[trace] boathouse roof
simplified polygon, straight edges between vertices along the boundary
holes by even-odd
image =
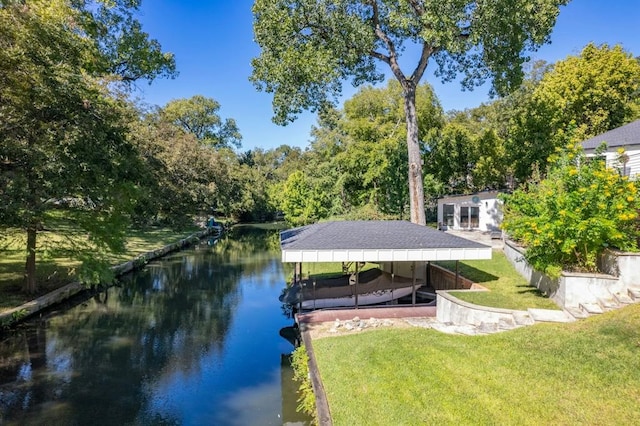
[[[432,228],[404,221],[335,221],[321,223],[295,228],[281,232],[280,237],[283,262],[344,262],[423,261],[491,259],[491,247],[477,242],[454,236]]]

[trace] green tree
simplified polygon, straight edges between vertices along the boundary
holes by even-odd
[[[242,137],[234,119],[228,119],[222,120],[218,113],[220,108],[220,104],[212,98],[208,98],[201,95],[196,95],[188,99],[181,99],[173,100],[166,104],[160,111],[160,116],[164,119],[182,129],[186,132],[194,135],[200,142],[218,149],[225,147],[240,147]]]
[[[507,150],[515,167],[516,176],[521,182],[528,178],[536,164],[541,171],[546,168],[546,160],[554,151],[555,147],[561,147],[570,142],[579,142],[618,127],[640,117],[640,62],[620,46],[596,46],[589,43],[578,56],[570,56],[554,64],[552,68],[532,79],[525,90],[525,94],[512,109],[509,136],[507,140]]]
[[[289,176],[286,181],[283,188],[283,200],[282,209],[285,215],[287,222],[294,226],[298,226],[308,224],[326,216],[324,195],[313,184],[302,171],[296,171]]]
[[[390,80],[386,88],[365,87],[345,103],[342,127],[349,138],[344,151],[338,158],[343,164],[347,193],[351,194],[353,205],[369,204],[382,215],[390,215],[400,218],[406,218],[409,205],[409,196],[407,181],[407,172],[406,127],[404,123],[404,105],[401,86],[396,81]],[[420,133],[425,136],[439,128],[442,122],[442,113],[441,108],[430,86],[425,84],[416,88],[416,113],[419,118]],[[425,144],[421,143],[421,152],[425,151]]]
[[[111,33],[111,27],[104,26],[106,17],[122,17],[121,25],[114,27],[113,32],[135,22],[128,18],[130,7],[138,5],[136,1],[85,2],[81,1],[70,3],[60,0],[34,1],[0,1],[0,179],[2,183],[0,194],[0,222],[3,226],[18,227],[26,232],[25,292],[37,291],[36,272],[37,234],[44,229],[58,205],[66,204],[68,217],[76,222],[77,228],[88,232],[88,244],[95,248],[94,256],[85,259],[85,265],[105,266],[95,262],[101,252],[123,248],[123,214],[130,200],[137,171],[137,155],[125,138],[127,107],[108,94],[106,81],[114,81],[111,52],[133,35]],[[171,68],[172,58],[166,57],[151,70],[141,65],[150,72],[139,75],[151,78]],[[138,52],[125,69],[134,70],[137,60],[144,61],[155,54],[153,48],[150,52]],[[122,81],[135,77],[138,73],[118,76]],[[97,275],[87,273],[81,278],[94,280]],[[82,239],[75,238],[69,241],[76,243]],[[142,32],[136,34],[141,43]],[[101,26],[108,32],[98,31]]]
[[[470,1],[414,0],[391,1],[319,0],[256,0],[253,7],[255,38],[261,48],[261,55],[254,59],[252,80],[257,88],[274,94],[273,103],[276,123],[285,124],[305,109],[317,110],[328,101],[335,101],[341,90],[343,81],[352,76],[356,85],[366,81],[380,81],[383,75],[376,67],[376,60],[386,64],[402,87],[407,131],[408,169],[411,221],[425,225],[422,163],[415,96],[416,89],[426,70],[429,59],[433,58],[438,66],[437,72],[446,82],[455,79],[460,73],[464,74],[463,86],[470,88],[492,77],[494,90],[501,94],[518,85],[522,77],[521,65],[528,59],[521,53],[525,50],[534,50],[548,39],[561,5],[569,0],[499,0],[491,2]],[[409,44],[417,46],[420,54],[411,73],[403,72],[399,59]]]
[[[74,0],[68,3],[73,8],[75,15],[72,28],[81,33],[87,42],[93,45],[93,55],[86,58],[85,68],[88,72],[102,76],[109,76],[110,81],[123,83],[126,88],[132,83],[142,80],[150,82],[159,77],[172,78],[177,75],[174,54],[162,51],[160,43],[143,31],[141,24],[135,16],[143,0]],[[39,0],[23,0],[22,3],[29,4],[39,3]]]
[[[240,213],[239,220],[245,220],[262,221],[274,218],[276,214],[281,211],[284,200],[282,195],[285,181],[290,174],[297,170],[307,169],[303,152],[300,148],[287,145],[282,145],[275,148],[267,150],[259,148],[245,152],[239,156],[239,164],[238,177],[243,183],[243,190],[247,195],[242,198],[247,198],[246,207]]]
[[[549,158],[551,165],[546,178],[540,181],[532,181],[505,198],[504,219],[502,226],[514,239],[523,243],[527,247],[525,257],[534,268],[557,277],[562,270],[597,271],[597,258],[608,246],[624,250],[637,250],[637,240],[639,233],[637,226],[637,218],[640,207],[640,200],[636,183],[619,174],[615,169],[606,167],[604,160],[586,158],[579,145],[570,144],[567,148]]]
[[[311,132],[312,138],[310,147],[305,153],[306,165],[305,170],[313,176],[318,186],[328,201],[327,212],[328,216],[340,216],[348,212],[352,207],[345,185],[349,177],[341,158],[347,146],[349,137],[343,127],[344,112],[328,106],[319,111],[317,126],[313,127]]]
[[[505,187],[510,168],[507,163],[504,141],[498,135],[495,129],[500,126],[494,121],[485,121],[487,112],[493,110],[492,106],[484,105],[467,111],[454,113],[438,135],[430,139],[428,147],[426,171],[443,184],[442,189],[449,194],[463,194],[488,189],[501,189]]]
[[[158,114],[149,114],[142,121],[134,123],[130,138],[142,155],[146,180],[139,184],[145,189],[136,202],[137,219],[142,223],[157,222],[176,224],[184,223],[199,214],[211,214],[211,210],[220,207],[226,208],[227,195],[235,190],[228,188],[236,183],[230,176],[230,164],[225,153],[213,149],[200,143],[193,134],[186,133],[180,128],[158,118]],[[233,154],[231,160],[236,161]]]
[[[506,162],[505,142],[500,138],[494,130],[486,130],[475,140],[475,156],[472,174],[472,178],[474,190],[495,189],[501,189],[505,187],[509,168]]]
[[[550,128],[561,130],[573,122],[575,126],[572,142],[578,142],[621,126],[640,117],[640,62],[618,45],[611,48],[605,44],[598,47],[590,42],[581,52],[579,56],[570,56],[554,65],[552,70],[544,75],[534,94],[534,102],[544,105],[553,112],[552,121],[548,123]]]

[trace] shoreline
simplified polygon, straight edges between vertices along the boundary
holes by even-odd
[[[25,320],[43,310],[51,306],[58,304],[82,292],[91,288],[79,282],[72,282],[41,296],[15,307],[0,312],[0,327],[4,328],[13,326]],[[205,237],[214,234],[219,228],[208,228],[190,235],[178,241],[155,250],[143,253],[128,261],[111,267],[117,277],[121,276],[145,266],[149,261],[160,258],[168,254],[190,246],[198,242]]]

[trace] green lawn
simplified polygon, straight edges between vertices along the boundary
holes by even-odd
[[[491,260],[459,261],[459,270],[461,275],[489,289],[489,292],[468,292],[464,291],[452,292],[454,296],[462,300],[479,305],[510,309],[524,309],[531,308],[558,309],[557,305],[538,291],[535,287],[529,286],[527,282],[514,268],[502,251],[494,249]],[[439,262],[437,264],[455,272],[455,262]]]
[[[427,329],[381,329],[339,337],[322,338],[314,341],[314,349],[335,425],[415,425],[420,424],[449,425],[529,425],[552,424],[574,425],[597,424],[640,424],[640,305],[633,306],[570,324],[541,324],[486,336],[471,336],[448,335]]]
[[[23,236],[16,230],[4,230],[5,241],[10,241],[9,246],[4,246],[0,253],[0,309],[15,307],[33,298],[33,295],[27,295],[21,292],[22,280],[25,264],[25,254],[26,248]],[[127,261],[142,253],[156,249],[177,241],[190,235],[200,229],[193,227],[177,230],[153,227],[145,229],[133,229],[129,231],[126,245],[127,253],[111,256],[114,265]],[[78,262],[62,256],[43,259],[39,259],[37,267],[38,280],[40,291],[36,296],[44,294],[69,282],[74,278],[69,276],[69,271],[78,266]],[[61,235],[50,232],[44,232],[38,235],[38,247],[46,246],[48,240],[61,240]]]
[[[304,279],[308,276],[312,279],[322,279],[336,276],[342,274],[342,262],[320,262],[316,263],[302,263],[302,270]],[[365,263],[365,265],[358,268],[360,272],[379,267],[378,265],[373,263]],[[349,269],[350,273],[355,271],[355,266],[351,264]]]

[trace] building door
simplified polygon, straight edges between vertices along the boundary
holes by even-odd
[[[463,229],[475,229],[479,228],[479,206],[461,206],[460,211],[460,227]]]
[[[467,206],[461,206],[460,211],[460,228],[464,229],[468,229],[469,227],[469,207]]]
[[[473,207],[470,207],[470,228],[475,229],[479,228],[480,227],[479,220],[479,207],[475,206],[471,206]]]
[[[454,227],[454,218],[455,208],[454,204],[444,204],[443,207],[443,222],[447,227],[452,228]]]

